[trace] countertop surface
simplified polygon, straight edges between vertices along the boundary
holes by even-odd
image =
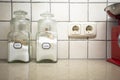
[[[29,62],[31,63],[7,63],[6,61],[2,60],[0,60],[0,80],[120,80],[120,67],[113,64],[109,63],[104,60],[60,60],[56,63],[37,63],[34,61]]]

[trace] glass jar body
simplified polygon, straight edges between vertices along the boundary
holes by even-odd
[[[27,20],[23,14],[19,14],[21,15],[16,15],[15,18],[12,19],[10,23],[11,25],[11,32],[9,32],[8,37],[8,62],[14,62],[18,61],[25,62],[29,62],[30,58],[30,29],[29,31],[30,27],[30,21],[28,19]]]
[[[57,62],[57,32],[56,21],[52,19],[51,18],[51,17],[46,15],[44,18],[38,21],[38,33],[36,35],[36,61],[39,62]]]

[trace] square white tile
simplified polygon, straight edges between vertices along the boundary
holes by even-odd
[[[28,12],[27,13],[26,17],[29,19],[31,19],[31,14],[30,3],[13,3],[13,14],[14,12],[14,11],[21,10],[26,11],[24,12]]]
[[[3,10],[1,11],[0,12],[0,20],[10,20],[11,18],[11,3],[0,3],[0,10]]]
[[[5,39],[6,41],[8,39],[7,36],[10,31],[10,23],[8,22],[0,22],[0,39],[3,40]]]
[[[70,0],[70,2],[88,2],[88,0]]]
[[[111,58],[111,41],[107,41],[107,58]]]
[[[68,59],[68,41],[58,41],[58,58],[63,59]]]
[[[57,25],[57,30],[58,36],[58,40],[68,40],[68,23],[66,22],[58,22]]]
[[[26,2],[30,2],[30,0],[11,0],[14,1],[18,1],[21,2],[19,1]]]
[[[0,41],[0,59],[7,59],[8,50],[7,45],[7,41]]]
[[[87,58],[87,41],[70,41],[70,58],[73,59],[71,58],[76,59],[74,58],[79,59],[80,59],[84,58],[82,59]]]
[[[31,56],[30,54],[31,58],[36,58],[36,41],[31,41],[31,47],[32,45],[31,52]]]
[[[96,24],[97,30],[97,34],[95,38],[90,38],[88,39],[95,40],[106,40],[106,30],[107,26],[106,28],[106,22],[96,22],[97,26]]]
[[[104,11],[105,6],[106,8],[106,3],[90,3],[89,6],[89,21],[106,21],[106,13]]]
[[[74,37],[76,38],[72,37],[74,38],[69,38],[70,41],[83,41],[88,39],[86,38],[78,38]]]
[[[107,2],[107,0],[89,0],[89,2]]]
[[[88,46],[88,58],[97,59],[105,59],[106,57],[106,53],[107,55],[106,50],[106,41],[89,41]]]
[[[56,20],[59,21],[68,21],[69,19],[69,14],[68,11],[69,13],[69,8],[67,7],[69,7],[68,3],[51,3],[51,11],[54,15]]]
[[[118,26],[118,23],[116,22],[107,22],[107,40],[111,40],[112,27]]]
[[[37,2],[35,1],[44,2],[49,2],[51,0],[32,0],[32,2]]]
[[[108,0],[108,2],[120,2],[120,0]]]
[[[37,21],[41,18],[43,17],[40,17],[40,13],[41,14],[47,11],[50,11],[50,7],[49,3],[32,3],[32,21]]]
[[[70,4],[70,21],[87,21],[87,15],[88,11],[87,8],[87,4],[76,4],[72,3],[74,4]]]
[[[68,0],[51,0],[51,2],[68,2]]]
[[[38,23],[36,22],[32,22],[32,36],[31,34],[32,40],[36,40],[36,35],[38,31]]]

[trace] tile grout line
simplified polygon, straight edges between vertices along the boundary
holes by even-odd
[[[12,0],[11,1],[11,20],[13,17],[13,5]]]
[[[60,41],[69,41],[69,40],[72,41],[88,41],[86,40],[88,39],[82,40],[83,39],[79,40],[81,39],[77,40],[72,40],[68,39],[68,40],[57,40]],[[106,41],[106,40],[87,40],[89,41]],[[35,41],[35,39],[30,40],[33,41]],[[109,41],[110,41],[112,40],[107,40]],[[2,39],[1,38],[1,40],[2,40]]]
[[[89,23],[89,0],[87,2],[87,20]]]
[[[0,3],[11,3],[11,0],[9,1],[0,1]]]
[[[32,34],[32,0],[30,0],[30,34]],[[31,41],[32,36],[30,35],[30,49],[32,49],[32,50],[30,50],[29,56],[30,55],[30,60],[31,60],[31,58],[33,58],[33,49],[32,48],[33,48],[32,43],[31,43],[32,41]],[[28,66],[29,67],[28,69],[29,69],[28,71],[28,73],[30,73],[30,65]],[[28,80],[30,80],[30,74],[28,74]],[[32,46],[32,47],[31,47]]]
[[[59,22],[88,22],[86,21],[56,21]],[[0,22],[10,22],[10,20],[0,20]],[[104,21],[88,21],[91,22],[106,22]],[[109,22],[117,22],[115,21],[106,21]],[[37,21],[31,21],[34,22],[39,22]]]
[[[50,12],[51,14],[52,12],[51,11],[52,5],[50,4],[52,4],[51,1],[52,0],[49,0]]]
[[[56,21],[59,22],[88,22],[86,21]],[[91,22],[106,22],[104,21],[88,21]],[[107,21],[110,22],[117,22],[115,21]],[[33,22],[37,22],[36,19],[35,21],[31,21]],[[0,21],[1,21],[1,20],[0,19]],[[3,21],[4,21],[4,20],[3,19]]]
[[[11,16],[11,19],[8,21],[10,22],[13,17],[13,5],[12,0],[10,0],[11,6],[11,14],[10,12]],[[10,25],[10,31],[11,29],[11,23]],[[8,37],[7,39],[8,42]],[[2,40],[5,41],[6,41],[6,40]],[[0,41],[1,41],[1,40],[0,39]]]
[[[68,22],[72,22],[71,21],[70,17],[71,19],[70,14],[71,16],[70,12],[71,14],[70,9],[71,8],[70,3],[71,3],[70,0],[68,0],[68,14],[69,16],[68,20],[69,18]]]
[[[70,43],[70,39],[68,39],[68,59],[70,59],[70,46],[71,48]]]
[[[30,55],[32,55],[31,57],[33,58],[33,50],[32,37],[32,0],[30,0],[30,17],[31,15],[30,19],[30,23],[31,21],[30,26],[30,34],[31,32],[30,39],[30,45],[32,46],[31,49],[32,49]]]
[[[4,40],[0,40],[1,41],[9,41],[6,39],[2,39]]]
[[[68,61],[70,58],[70,39],[68,37]],[[68,17],[69,15],[68,20],[69,18],[68,22],[70,22],[70,0],[68,0]],[[69,27],[69,26],[68,25],[68,27]],[[68,30],[67,31],[68,33]]]
[[[107,31],[108,27],[107,29],[108,25],[108,15],[106,13],[106,60],[108,56],[108,55],[107,51],[108,53],[107,48],[108,48],[107,43],[108,42],[107,39],[108,35],[107,34],[108,29]],[[108,6],[108,0],[107,1],[106,6]]]
[[[10,20],[0,20],[0,22],[10,22]],[[10,13],[12,16],[11,12]],[[10,17],[11,19],[11,16]]]
[[[90,3],[98,3],[102,4],[103,3],[107,3],[105,2],[88,2],[90,1],[86,2],[70,2],[71,1],[63,2],[58,2],[46,1],[34,1],[36,2],[30,1],[32,2],[28,1],[12,1],[13,4],[14,3],[68,3],[68,2],[75,4],[73,3],[77,4]],[[7,3],[12,2],[10,1],[0,1],[0,3]],[[114,2],[110,2],[108,3],[112,3]]]
[[[89,0],[87,0],[87,20],[89,23]],[[89,38],[87,38],[87,60],[89,57]]]
[[[31,15],[30,19],[31,21],[29,22],[31,22],[30,26],[31,24],[30,29],[31,34],[32,32],[32,0],[30,0],[30,17]]]
[[[87,60],[89,57],[89,37],[87,40]]]

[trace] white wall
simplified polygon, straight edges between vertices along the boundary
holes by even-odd
[[[18,10],[20,9],[28,12],[28,14],[27,19],[28,17],[31,21],[31,28],[33,49],[32,58],[35,58],[35,35],[37,31],[37,22],[41,17],[40,18],[40,13],[42,13],[46,11],[49,11],[55,15],[55,18],[58,22],[58,52],[59,58],[68,59],[72,59],[91,58],[106,58],[106,54],[110,56],[110,43],[111,39],[110,34],[112,25],[114,25],[114,20],[112,20],[108,17],[104,11],[104,8],[108,5],[115,2],[120,2],[119,0],[11,0],[0,0],[0,59],[6,59],[7,57],[7,34],[10,30],[10,23],[9,25],[10,20],[13,15],[13,11]],[[96,22],[97,24],[97,37],[93,39],[79,39],[69,40],[68,37],[68,31],[69,25],[68,27],[69,22],[76,22],[74,21],[81,22]]]

